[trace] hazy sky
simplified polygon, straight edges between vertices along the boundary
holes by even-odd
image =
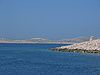
[[[26,38],[39,37],[43,37],[53,39],[59,39],[76,37],[83,36],[94,35],[99,36],[100,30],[100,0],[0,0],[0,38],[3,37],[15,38],[19,39]]]

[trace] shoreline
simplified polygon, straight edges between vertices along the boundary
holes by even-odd
[[[74,43],[62,42],[46,42],[48,41],[44,42],[46,41],[40,42],[36,41],[24,40],[17,40],[19,41],[13,40],[14,41],[10,40],[0,40],[0,43],[6,43],[11,44],[9,43],[13,43],[17,44],[16,43],[21,44],[25,43],[23,44],[72,44]]]
[[[81,53],[89,53],[96,54],[100,54],[100,51],[96,50],[91,51],[93,50],[83,50],[79,49],[81,50],[75,49],[71,50],[73,49],[53,49],[55,48],[51,49],[53,51],[64,52],[68,52]]]
[[[0,42],[0,44],[58,44],[67,45],[67,43],[20,43],[12,42],[8,42],[4,43]]]

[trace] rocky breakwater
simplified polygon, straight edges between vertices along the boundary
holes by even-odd
[[[80,43],[78,43],[71,45],[67,46],[63,46],[52,49],[53,50],[59,51],[72,52],[76,52],[89,53],[100,53],[100,39],[95,39],[97,40],[92,40]]]

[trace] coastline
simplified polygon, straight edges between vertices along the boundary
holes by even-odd
[[[11,44],[9,43],[22,44],[74,44],[70,42],[71,43],[67,42],[62,42],[50,41],[51,42],[47,41],[37,41],[25,40],[0,40],[0,43],[7,43]]]
[[[75,50],[69,49],[58,49],[60,50],[56,49],[51,49],[52,51],[65,52],[72,52],[77,53],[75,52],[80,53],[89,53],[100,54],[100,51],[96,50],[93,51],[89,50],[81,50],[73,49]]]

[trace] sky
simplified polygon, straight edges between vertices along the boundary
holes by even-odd
[[[53,39],[61,39],[78,37],[83,36],[92,36],[90,35],[96,36],[100,36],[99,34],[100,30],[100,0],[0,0],[0,38],[7,38],[24,39],[33,38],[33,37],[37,38],[37,37]]]

